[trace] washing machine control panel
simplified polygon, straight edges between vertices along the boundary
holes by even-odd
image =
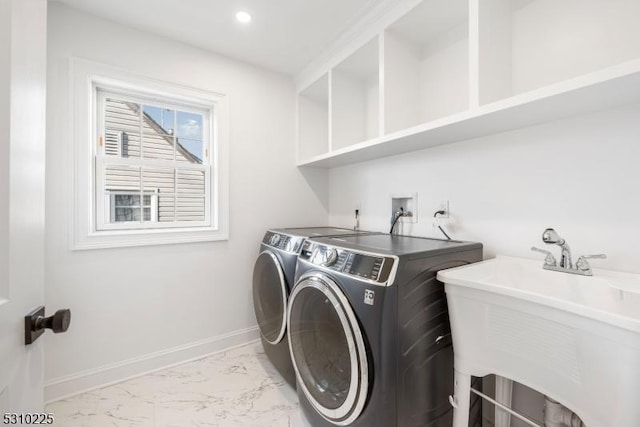
[[[384,258],[354,253],[350,253],[343,271],[351,275],[362,277],[377,281],[381,271],[384,262]]]
[[[303,245],[299,258],[315,265],[346,274],[368,280],[379,282],[386,282],[389,278],[390,272],[394,262],[393,258],[379,255],[369,254],[318,244],[311,241],[306,241]]]

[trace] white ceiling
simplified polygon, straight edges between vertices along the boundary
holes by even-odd
[[[379,0],[138,0],[54,0],[75,8],[127,25],[271,69],[289,74],[297,74],[345,31],[360,16],[378,4]],[[254,19],[250,24],[240,24],[235,19],[235,13],[240,10],[247,10]]]

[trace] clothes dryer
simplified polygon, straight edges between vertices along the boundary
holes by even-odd
[[[263,345],[266,355],[287,382],[295,387],[295,375],[291,362],[288,347],[288,340],[286,336],[286,313],[289,293],[294,280],[297,257],[303,244],[309,237],[328,236],[343,236],[363,234],[371,234],[367,232],[341,228],[327,227],[311,227],[307,228],[295,228],[273,229],[266,232],[260,245],[260,252],[255,262],[253,273],[253,297],[254,309]]]
[[[298,393],[303,411],[313,426],[404,427],[450,427],[452,423],[452,409],[447,398],[453,394],[453,350],[444,285],[436,279],[437,271],[482,260],[482,244],[476,243],[378,234],[343,237],[310,239],[304,242],[297,262],[296,281],[290,297],[288,311],[288,334],[290,351],[297,379]],[[481,400],[475,399],[470,426],[480,425]]]

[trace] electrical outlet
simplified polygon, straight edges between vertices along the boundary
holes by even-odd
[[[446,212],[445,213],[438,216],[441,218],[449,218],[450,216],[450,209],[449,200],[444,200],[439,203],[438,206],[437,210]]]

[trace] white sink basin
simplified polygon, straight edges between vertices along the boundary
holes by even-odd
[[[543,270],[541,261],[504,257],[498,258],[439,272],[438,279],[445,283],[452,327],[456,372],[477,376],[497,374],[527,385],[559,401],[577,413],[588,427],[640,427],[640,303],[640,275],[595,269],[593,277]]]
[[[540,261],[501,256],[479,263],[443,271],[438,276],[439,280],[453,285],[467,286],[534,302],[589,317],[624,328],[640,332],[640,275],[594,269],[594,276],[583,276],[544,270]]]

